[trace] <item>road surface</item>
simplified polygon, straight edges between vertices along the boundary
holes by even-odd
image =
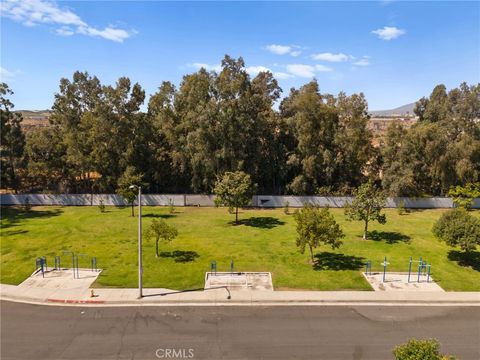
[[[392,347],[412,337],[421,338],[437,338],[442,344],[442,352],[455,355],[464,360],[480,360],[480,307],[453,307],[341,306],[213,307],[65,307],[32,305],[1,302],[1,359],[183,359],[369,359],[392,359]]]

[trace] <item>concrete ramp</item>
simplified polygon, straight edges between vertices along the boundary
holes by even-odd
[[[208,289],[220,287],[227,287],[232,290],[240,290],[244,289],[255,290],[273,290],[273,286],[271,274],[270,272],[207,272],[205,276],[205,289]]]

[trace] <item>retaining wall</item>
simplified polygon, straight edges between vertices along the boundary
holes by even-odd
[[[25,204],[27,198],[30,205],[86,206],[99,205],[102,199],[104,205],[112,205],[121,206],[128,205],[120,195],[114,194],[24,194],[17,195],[10,194],[0,194],[0,201],[1,205],[20,205]],[[292,208],[301,207],[308,203],[314,204],[320,206],[329,206],[333,208],[339,208],[344,207],[347,201],[351,202],[354,198],[348,197],[293,196],[255,195],[252,199],[252,205],[256,207],[265,208],[273,208],[284,207],[287,201]],[[214,206],[215,195],[197,195],[193,194],[189,195],[167,194],[146,194],[142,196],[142,204],[153,206],[168,206],[171,202],[175,206]],[[453,208],[453,202],[451,198],[440,197],[422,198],[387,198],[386,207],[391,208],[396,208],[403,202],[406,208],[420,209],[439,208]],[[480,209],[480,197],[474,200],[473,208]]]

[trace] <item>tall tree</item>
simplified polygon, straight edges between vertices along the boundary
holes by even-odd
[[[336,99],[336,106],[339,118],[339,127],[337,132],[335,141],[338,148],[336,152],[335,159],[337,166],[335,179],[337,183],[352,187],[356,187],[363,183],[366,175],[375,176],[377,171],[377,154],[372,144],[373,135],[367,126],[369,120],[368,109],[368,105],[363,93],[347,96],[345,93],[341,92]]]
[[[296,244],[302,254],[305,252],[305,247],[309,248],[310,257],[312,264],[314,261],[313,249],[323,244],[329,245],[334,249],[339,247],[342,243],[341,239],[345,236],[339,225],[335,220],[328,208],[319,208],[308,204],[300,210],[294,213],[294,218],[296,222],[296,227],[297,235]]]
[[[345,206],[345,214],[348,220],[358,220],[364,222],[364,228],[363,239],[368,240],[368,226],[371,221],[377,221],[381,224],[386,224],[386,215],[381,213],[381,211],[385,204],[386,199],[384,193],[376,187],[372,180],[360,186],[355,193],[355,197],[351,204],[347,203]]]
[[[1,128],[0,149],[1,183],[3,188],[12,188],[16,193],[20,185],[20,178],[19,173],[23,167],[23,160],[25,141],[25,137],[22,131],[21,126],[22,118],[21,114],[13,112],[14,104],[6,97],[13,94],[6,83],[0,83],[0,124]]]
[[[252,183],[249,175],[241,171],[236,172],[226,172],[222,177],[218,179],[215,185],[214,192],[216,196],[215,201],[216,205],[222,205],[234,210],[235,214],[235,223],[238,224],[238,208],[250,205],[257,186]]]
[[[138,193],[138,189],[134,186],[140,186],[145,187],[145,185],[142,181],[143,175],[136,173],[135,168],[131,166],[128,166],[125,171],[122,175],[118,180],[118,184],[117,193],[123,197],[127,203],[131,205],[131,216],[134,217],[134,202]]]
[[[297,90],[292,89],[288,97],[282,101],[280,108],[283,117],[287,119],[293,131],[296,141],[295,149],[288,159],[288,164],[297,174],[289,185],[289,190],[296,194],[314,194],[319,186],[331,185],[335,182],[334,178],[335,172],[335,136],[340,122],[333,101],[328,101],[329,97],[320,94],[318,82],[314,80]]]

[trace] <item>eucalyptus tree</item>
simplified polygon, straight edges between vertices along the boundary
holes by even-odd
[[[20,185],[20,172],[24,167],[22,163],[23,159],[25,143],[25,138],[20,125],[23,120],[21,114],[13,112],[14,104],[6,97],[13,94],[6,83],[0,83],[0,124],[1,128],[0,135],[0,149],[1,183],[3,188],[12,188],[16,193]]]

